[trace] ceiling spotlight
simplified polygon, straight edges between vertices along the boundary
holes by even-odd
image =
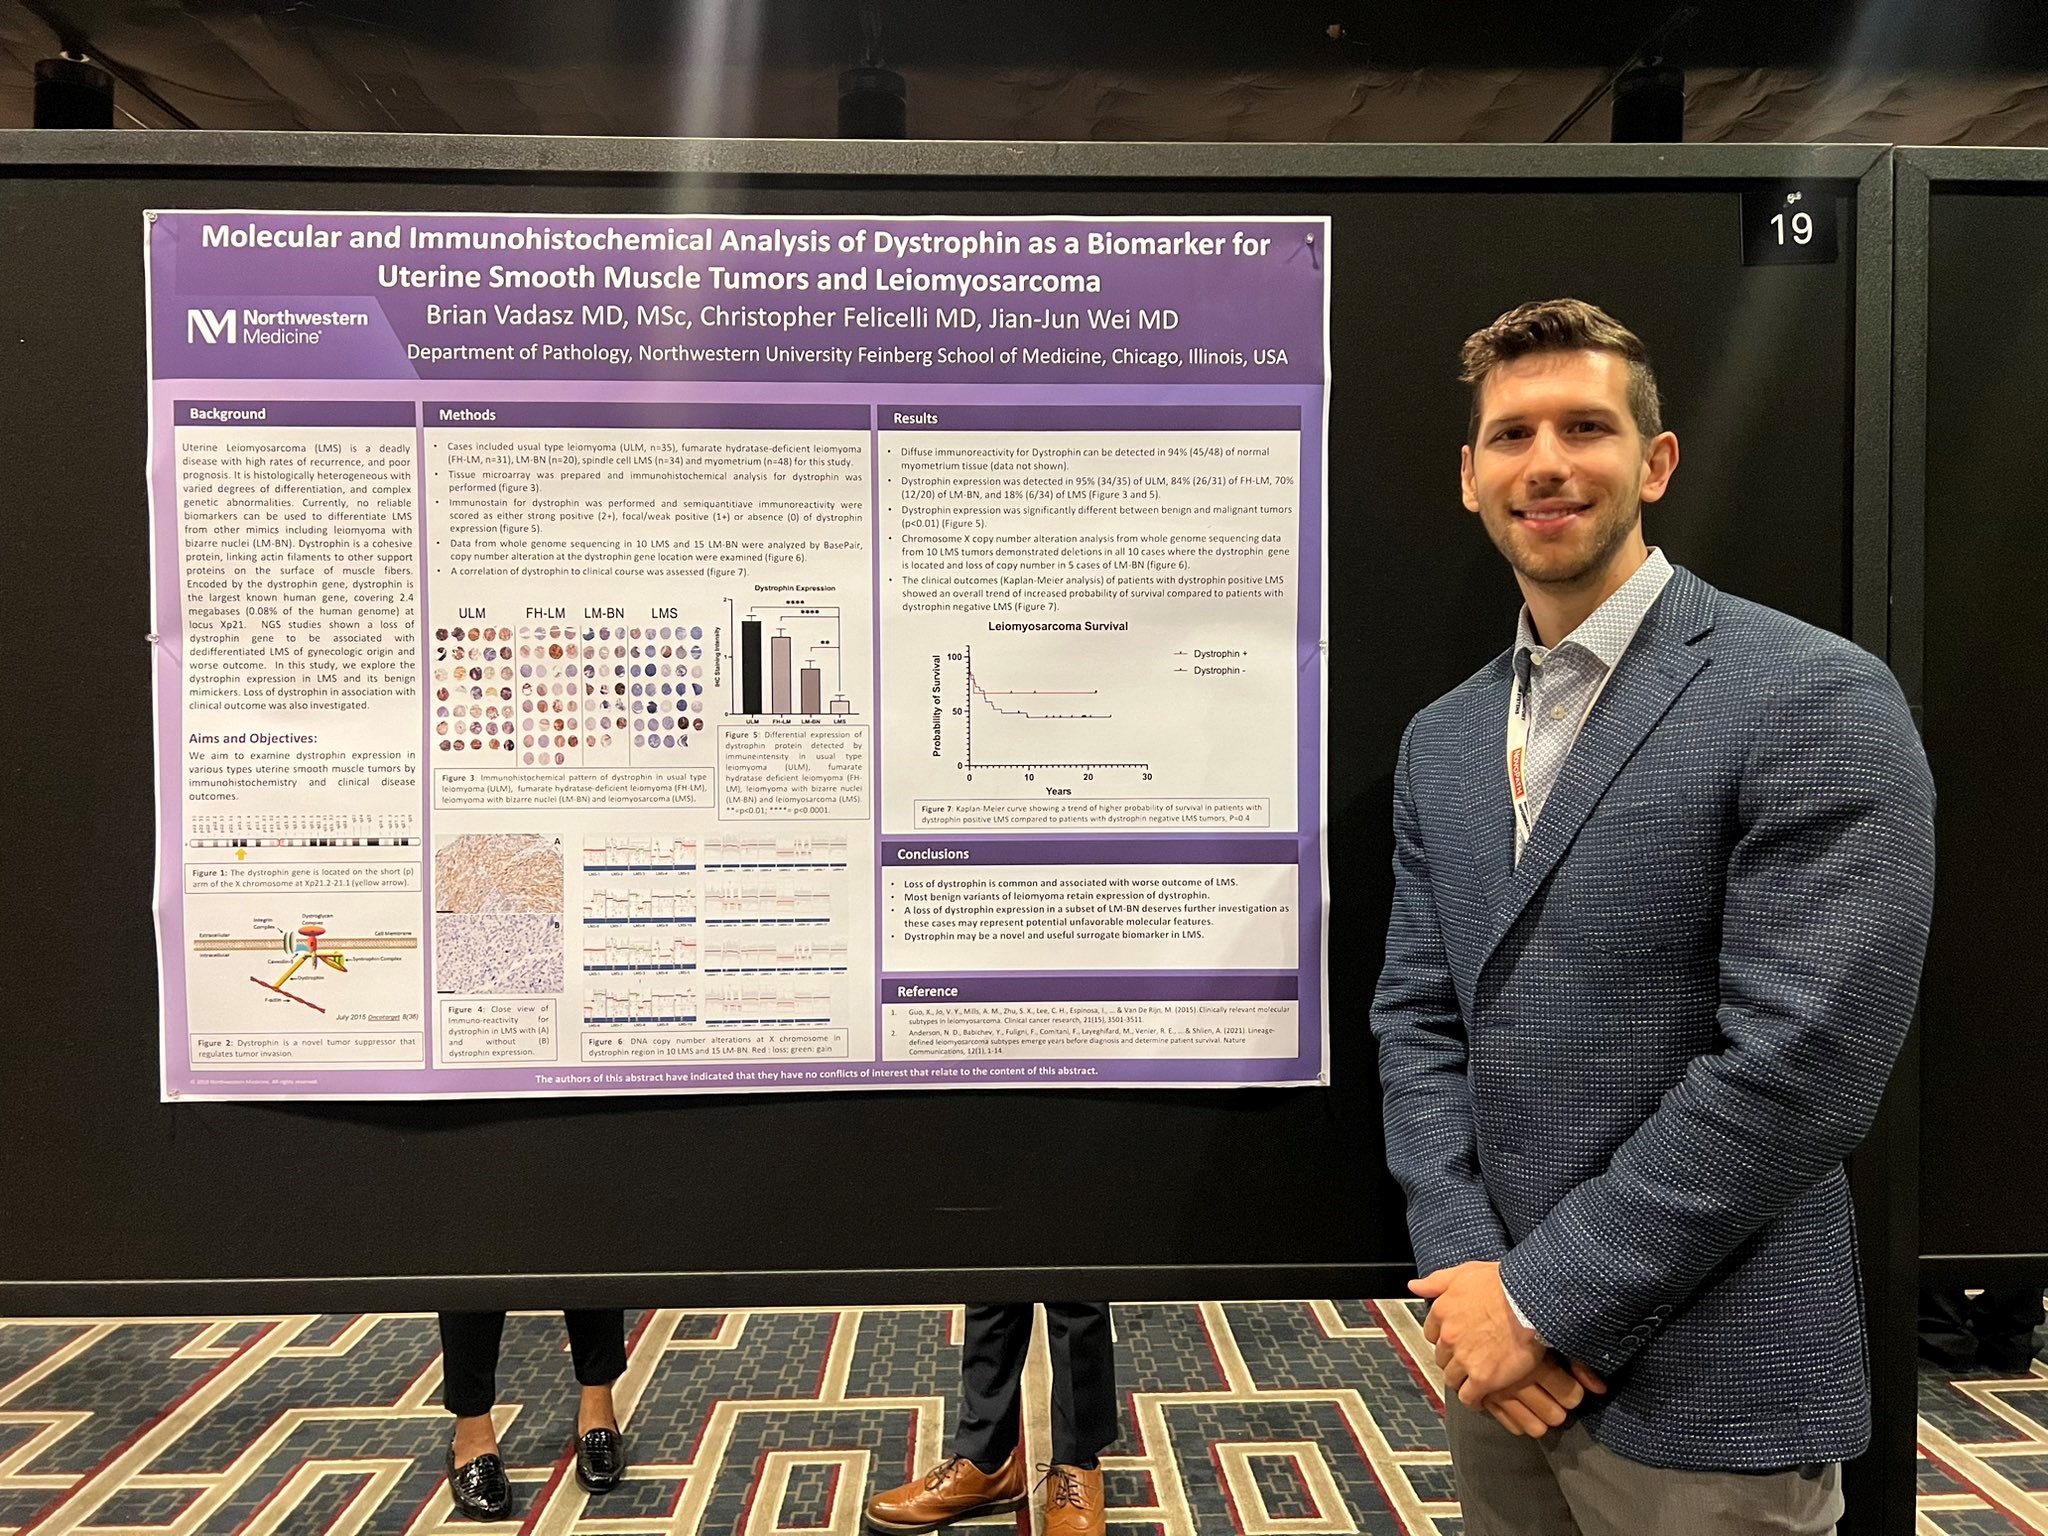
[[[38,61],[34,70],[33,124],[37,128],[79,129],[112,128],[114,107],[114,77],[81,53],[69,51]]]
[[[1683,142],[1686,99],[1684,70],[1654,56],[1623,72],[1615,81],[1611,106],[1610,141],[1617,143],[1674,143]]]
[[[860,0],[859,17],[862,36],[862,63],[843,72],[839,78],[838,134],[845,139],[904,139],[907,135],[907,87],[903,76],[883,63],[881,0]]]
[[[880,64],[866,64],[845,71],[839,76],[838,136],[844,139],[904,139],[907,135],[907,87],[903,75]]]

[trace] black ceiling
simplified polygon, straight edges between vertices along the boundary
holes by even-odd
[[[1682,8],[1697,14],[1673,32],[1666,52],[1686,67],[1830,67],[1850,58],[1867,68],[2032,68],[2048,64],[2048,6],[1959,0],[1704,0],[1690,7],[1611,0],[1546,5],[1526,0],[1016,0],[452,0],[3,0],[84,41],[164,12],[205,21],[260,18],[312,26],[358,28],[479,57],[528,64],[642,63],[722,40],[726,50],[769,66],[810,68],[857,62],[864,48],[863,11],[873,14],[886,61],[911,68],[1126,67],[1233,69],[1292,67],[1415,69],[1599,67],[1617,65]],[[1345,28],[1343,42],[1326,35],[1333,22]]]
[[[64,45],[92,55],[115,75],[118,126],[457,133],[811,138],[835,135],[839,71],[875,55],[908,80],[909,135],[924,139],[1508,142],[1609,137],[1605,84],[1650,39],[1687,74],[1686,137],[1700,141],[2048,144],[2048,0],[1725,0],[1547,3],[1533,0],[907,0],[0,0],[0,129],[30,124],[32,65]]]

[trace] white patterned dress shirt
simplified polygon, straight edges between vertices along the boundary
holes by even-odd
[[[1515,854],[1518,862],[1548,795],[1598,697],[1673,571],[1660,549],[1652,548],[1641,568],[1556,646],[1546,647],[1538,640],[1526,604],[1519,614],[1514,652],[1515,686],[1511,689],[1510,712],[1521,710],[1528,727],[1522,765],[1525,796],[1516,817]],[[1523,1328],[1531,1327],[1521,1305],[1508,1293],[1509,1306]]]
[[[1515,824],[1517,860],[1582,726],[1612,672],[1673,572],[1661,550],[1653,548],[1642,566],[1573,631],[1554,646],[1545,647],[1537,637],[1526,604],[1519,614],[1514,653],[1515,688],[1511,691],[1510,710],[1522,710],[1528,729],[1523,761],[1524,804]]]

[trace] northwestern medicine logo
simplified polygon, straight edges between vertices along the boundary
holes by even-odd
[[[237,312],[232,309],[217,311],[199,308],[187,309],[187,344],[234,344],[237,340]]]
[[[373,320],[368,311],[357,311],[232,308],[218,310],[194,307],[186,310],[186,336],[188,344],[254,346],[319,344],[325,331],[332,328],[368,328]]]

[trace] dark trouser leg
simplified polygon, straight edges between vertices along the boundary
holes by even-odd
[[[1969,1305],[1960,1288],[1923,1288],[1919,1292],[1918,1319],[1918,1345],[1921,1356],[1952,1370],[1965,1369],[1974,1362],[1978,1346],[1969,1317]]]
[[[1101,1451],[1117,1440],[1119,1424],[1111,1314],[1107,1303],[1046,1303],[1051,1361],[1051,1455],[1054,1463],[1094,1469]]]
[[[967,1457],[985,1472],[995,1472],[1008,1460],[1020,1441],[1020,1383],[1032,1330],[1033,1306],[1027,1303],[995,1306],[969,1306],[965,1310],[960,1411],[952,1444],[953,1453]]]
[[[2044,1320],[2043,1295],[2039,1285],[1988,1289],[1974,1299],[1970,1311],[1970,1325],[1978,1341],[1980,1362],[2000,1370],[2025,1371],[2034,1357],[2034,1333]]]
[[[1556,1434],[1537,1439],[1513,1435],[1483,1411],[1467,1408],[1453,1395],[1447,1395],[1445,1414],[1447,1437],[1466,1536],[1579,1536],[1579,1528],[1544,1447]]]
[[[2023,1286],[1986,1289],[1974,1302],[1972,1320],[1980,1337],[2006,1337],[2030,1334],[2044,1322],[2044,1298],[2041,1286]]]
[[[624,1373],[626,1363],[624,1311],[616,1309],[566,1310],[564,1314],[577,1381],[582,1386],[608,1386]]]
[[[502,1312],[440,1312],[438,1317],[444,1360],[444,1407],[458,1417],[477,1417],[489,1414],[495,1402],[495,1378],[506,1314]]]

